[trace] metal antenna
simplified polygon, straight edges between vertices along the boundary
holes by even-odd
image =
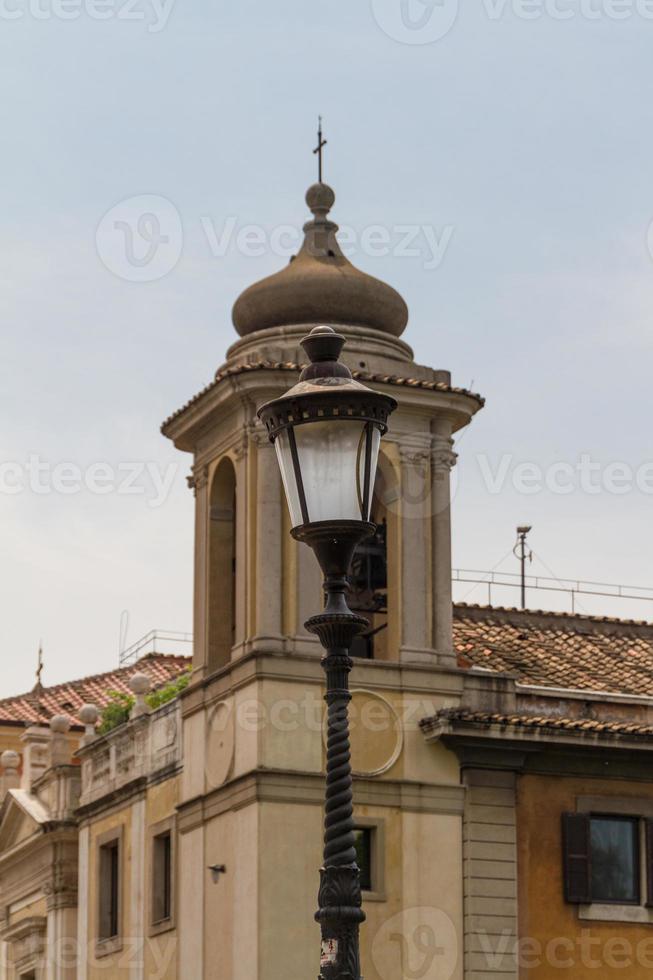
[[[124,651],[125,651],[127,643],[127,636],[129,624],[129,611],[125,608],[121,613],[120,618],[118,647],[119,661],[119,665],[122,665]]]
[[[532,562],[533,554],[529,547],[528,552],[526,539],[532,528],[531,526],[519,526],[517,529],[517,541],[514,547],[513,552],[521,564],[521,608],[526,610],[526,561]]]
[[[327,140],[323,140],[322,127],[322,117],[318,116],[318,146],[313,151],[314,155],[318,155],[318,179],[319,183],[322,183],[323,171],[323,147],[327,145]]]

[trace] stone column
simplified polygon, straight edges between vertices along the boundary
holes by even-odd
[[[78,951],[77,938],[77,928],[79,887],[78,872],[78,841],[72,839],[54,844],[53,860],[50,872],[43,884],[43,893],[46,901],[47,925],[45,975],[46,980],[74,980],[78,975],[77,970],[78,960],[86,951]],[[86,904],[89,896],[85,892],[81,897],[81,904]]]
[[[252,440],[255,444],[257,461],[255,498],[256,510],[255,569],[255,620],[252,647],[280,653],[283,649],[282,625],[283,551],[281,538],[282,530],[282,495],[283,491],[275,450],[262,427],[257,426],[252,435]]]
[[[47,909],[46,980],[73,980],[85,974],[77,972],[77,910],[76,891],[68,897],[58,896],[56,900],[47,895]],[[79,956],[83,956],[86,952],[79,950]]]
[[[456,660],[453,648],[451,510],[450,472],[457,459],[452,447],[450,422],[442,421],[433,437],[431,456],[432,486],[432,571],[433,645],[437,653],[439,663],[444,666],[456,667]]]
[[[433,656],[429,623],[429,588],[430,572],[428,556],[429,540],[426,531],[428,526],[430,489],[429,454],[429,437],[413,436],[402,441],[399,447],[401,474],[401,489],[400,512],[401,530],[400,631],[401,639],[400,660],[408,662],[432,662]]]

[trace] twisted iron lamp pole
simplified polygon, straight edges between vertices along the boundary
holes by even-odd
[[[324,838],[324,859],[321,871],[316,919],[320,924],[322,933],[321,980],[360,980],[359,926],[364,922],[359,871],[356,860],[353,812],[353,791],[350,749],[348,707],[350,701],[349,674],[353,665],[349,652],[353,639],[368,627],[368,620],[350,612],[345,597],[348,589],[347,574],[357,544],[374,531],[374,525],[362,522],[358,528],[352,527],[343,532],[334,527],[332,534],[299,529],[294,536],[313,547],[324,575],[324,587],[327,599],[324,612],[309,619],[305,625],[308,630],[317,635],[325,651],[322,662],[326,677],[326,701],[328,713]]]
[[[324,848],[316,920],[320,923],[322,936],[320,980],[360,980],[359,930],[364,916],[355,844],[348,708],[350,700],[349,676],[353,663],[349,653],[354,638],[368,627],[368,620],[351,612],[347,605],[348,575],[357,545],[376,530],[369,520],[380,438],[386,430],[388,416],[396,407],[396,401],[357,382],[339,358],[345,339],[329,327],[316,327],[301,343],[310,360],[293,389],[258,410],[275,446],[291,515],[293,537],[313,548],[324,576],[325,609],[304,624],[318,638],[325,651],[321,662],[326,676],[326,701],[328,714]]]

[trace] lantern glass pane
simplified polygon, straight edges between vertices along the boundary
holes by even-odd
[[[369,482],[367,499],[365,503],[364,511],[362,519],[367,521],[370,519],[371,505],[376,474],[379,454],[381,435],[380,429],[375,425],[371,425]],[[363,439],[363,445],[359,460],[359,471],[360,491],[362,496],[364,491],[365,485],[366,449],[365,443],[366,439],[366,430],[364,430]]]
[[[293,460],[292,443],[293,436],[287,428],[274,441],[293,527],[308,523],[333,520],[368,520],[380,443],[380,432],[377,426],[371,425],[368,451],[367,424],[360,420],[331,418],[295,425],[292,430],[297,450],[297,462],[301,477],[301,489]],[[366,465],[369,465],[368,499],[364,504],[362,499],[366,485]],[[302,509],[302,487],[305,501],[305,510]]]
[[[351,420],[331,419],[307,423],[296,426],[295,433],[307,507],[309,522],[335,520],[361,520],[361,508],[360,497],[363,487],[359,480],[365,453],[365,426],[363,422]]]
[[[290,514],[292,527],[296,527],[304,523],[299,492],[296,479],[291,449],[289,430],[285,429],[281,431],[275,440],[274,444]]]

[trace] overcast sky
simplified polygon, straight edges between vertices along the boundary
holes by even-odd
[[[3,428],[1,593],[2,696],[32,687],[38,641],[44,639],[46,684],[115,666],[121,611],[129,610],[128,642],[153,628],[191,630],[193,496],[184,484],[190,461],[159,434],[159,423],[209,381],[235,336],[229,312],[243,287],[284,265],[296,230],[306,218],[303,194],[315,177],[314,134],[317,112],[326,118],[326,177],[337,193],[334,217],[348,230],[352,261],[400,289],[411,310],[406,336],[420,362],[452,370],[454,382],[483,392],[488,403],[460,441],[454,520],[454,565],[462,568],[518,570],[509,554],[518,522],[533,523],[534,571],[652,587],[653,442],[651,435],[653,267],[648,241],[652,210],[653,5],[642,0],[538,0],[423,4],[420,0],[215,2],[165,0],[0,0],[2,219],[0,246]],[[618,607],[606,601],[586,608],[653,617],[653,603]]]

